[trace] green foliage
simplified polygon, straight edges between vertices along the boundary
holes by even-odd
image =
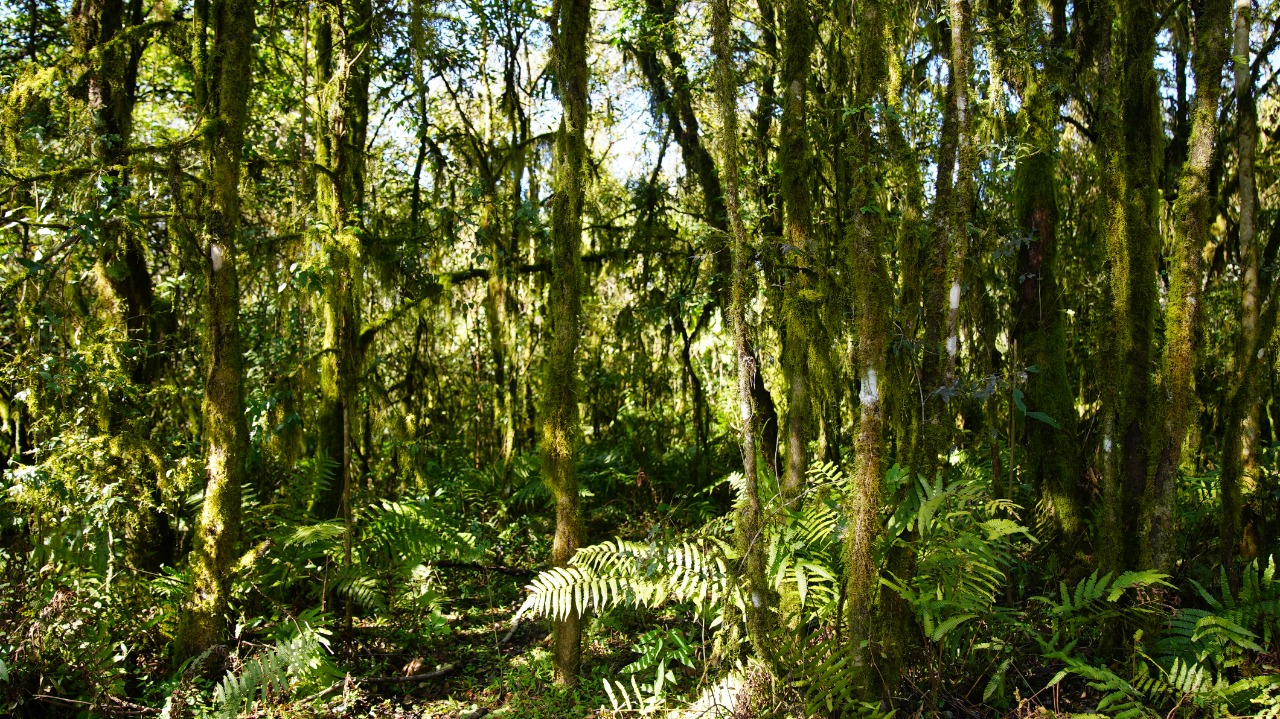
[[[1097,710],[1122,719],[1165,714],[1168,707],[1192,707],[1211,715],[1255,714],[1273,716],[1280,710],[1276,694],[1280,679],[1280,668],[1266,664],[1258,639],[1270,644],[1276,628],[1276,602],[1279,597],[1273,560],[1263,570],[1252,564],[1239,593],[1231,593],[1224,573],[1219,597],[1191,581],[1207,608],[1181,608],[1168,618],[1164,630],[1152,644],[1154,651],[1138,653],[1127,679],[1116,669],[1103,666],[1078,653],[1076,638],[1056,647],[1059,637],[1078,637],[1085,629],[1112,625],[1117,620],[1142,623],[1158,610],[1149,590],[1168,586],[1165,576],[1154,572],[1129,572],[1114,578],[1094,575],[1080,582],[1072,593],[1063,584],[1060,601],[1042,597],[1056,623],[1052,641],[1041,641],[1046,657],[1061,661],[1064,666],[1050,683],[1050,687],[1074,673],[1101,695]],[[1131,589],[1139,596],[1127,596]]]
[[[276,642],[274,647],[258,653],[244,661],[239,671],[229,671],[213,691],[214,717],[221,719],[233,719],[241,713],[251,710],[257,702],[269,705],[281,704],[299,693],[310,691],[342,677],[342,673],[334,665],[328,654],[330,632],[317,622],[319,618],[315,612],[309,612],[299,617],[293,625],[294,629]]]
[[[947,656],[968,644],[972,631],[966,626],[970,621],[994,616],[998,592],[1006,580],[1005,570],[1012,562],[1017,540],[1031,541],[1027,529],[1002,514],[1015,516],[1019,508],[1008,500],[989,498],[984,483],[964,479],[947,484],[941,476],[932,484],[922,476],[889,522],[889,536],[895,545],[909,548],[917,560],[912,577],[897,578],[887,571],[884,585],[901,596],[915,610],[925,642],[937,644]]]

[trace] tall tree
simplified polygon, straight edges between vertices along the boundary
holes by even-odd
[[[727,319],[731,303],[732,249],[722,239],[731,235],[720,172],[700,133],[700,124],[695,110],[693,90],[684,58],[676,44],[675,0],[645,0],[645,25],[656,29],[656,37],[637,42],[634,50],[638,63],[648,85],[655,109],[665,114],[667,124],[680,147],[683,162],[691,178],[696,179],[703,198],[703,220],[713,231],[707,239],[708,251],[712,258],[711,284],[712,296]],[[762,377],[758,375],[750,388],[759,418],[761,441],[760,454],[775,475],[779,438],[779,425],[774,400]],[[773,117],[773,73],[771,65],[766,65],[757,128],[758,142],[767,143],[769,125]],[[765,31],[765,45],[776,46],[776,38],[772,28],[772,7],[767,0],[762,0],[761,13],[768,13]],[[752,346],[752,364],[759,364]]]
[[[949,46],[947,90],[936,162],[938,168],[932,220],[934,238],[923,261],[925,269],[918,277],[923,288],[922,337],[923,354],[919,380],[923,396],[921,428],[911,456],[912,469],[931,477],[939,466],[939,453],[945,450],[951,435],[948,426],[945,387],[954,381],[955,361],[959,351],[959,310],[963,287],[964,245],[967,241],[968,191],[973,183],[965,175],[972,172],[971,162],[976,159],[969,134],[968,84],[971,61],[971,11],[966,0],[949,0]],[[957,228],[956,221],[965,220],[965,226]]]
[[[329,277],[322,302],[324,329],[320,367],[319,450],[336,464],[335,477],[319,499],[315,512],[323,519],[347,515],[351,482],[351,444],[352,406],[361,363],[359,300],[362,294],[364,197],[370,61],[374,48],[371,42],[371,8],[368,0],[338,0],[316,4],[312,18],[315,53],[317,139],[315,157],[317,201],[321,222],[320,243]]]
[[[853,648],[864,693],[870,696],[875,678],[873,670],[874,647],[878,641],[896,641],[898,637],[876,632],[875,600],[879,581],[875,548],[883,530],[879,513],[883,498],[883,475],[885,456],[887,374],[893,293],[884,258],[883,237],[885,233],[878,214],[866,209],[875,202],[874,190],[882,181],[875,175],[873,119],[870,108],[877,99],[883,99],[886,78],[884,5],[878,0],[862,0],[853,4],[853,24],[844,27],[855,55],[849,107],[861,108],[851,119],[846,172],[850,179],[849,211],[844,230],[851,280],[854,284],[857,358],[860,372],[858,429],[852,487],[846,506],[850,527],[844,537],[845,611],[849,634],[843,640]]]
[[[1056,25],[1064,19],[1060,0],[1051,14],[1049,32],[1037,3],[1023,2],[1027,35],[1045,49],[1022,65],[1018,83],[1021,87],[1020,133],[1027,152],[1018,154],[1014,175],[1014,214],[1020,230],[1028,234],[1025,242],[1019,242],[1014,283],[1016,297],[1013,336],[1020,360],[1037,369],[1029,373],[1026,390],[1027,406],[1047,415],[1054,423],[1031,419],[1026,423],[1026,467],[1035,486],[1048,501],[1054,524],[1061,537],[1058,554],[1064,564],[1072,561],[1081,544],[1084,527],[1084,500],[1074,398],[1067,371],[1066,316],[1057,263],[1059,208],[1057,198],[1058,151],[1062,77],[1067,68],[1058,49],[1065,31]]]
[[[248,456],[248,434],[244,413],[244,358],[241,345],[239,280],[237,272],[237,238],[240,216],[239,183],[251,82],[256,3],[252,0],[212,0],[198,3],[193,28],[198,107],[203,111],[203,153],[206,171],[202,179],[200,245],[205,254],[206,374],[203,409],[206,466],[204,494],[191,559],[191,594],[177,638],[179,656],[191,656],[223,640],[230,580],[239,538],[241,511],[241,492]]]
[[[1278,284],[1272,274],[1262,273],[1263,253],[1257,234],[1258,210],[1256,159],[1258,123],[1250,58],[1252,54],[1250,40],[1252,7],[1248,0],[1237,0],[1234,27],[1233,76],[1235,94],[1240,253],[1244,264],[1240,300],[1241,327],[1235,343],[1231,381],[1223,411],[1222,459],[1219,479],[1222,501],[1220,528],[1221,558],[1233,581],[1239,580],[1237,555],[1257,552],[1251,545],[1255,540],[1244,523],[1244,506],[1246,490],[1252,489],[1248,463],[1257,450],[1256,428],[1261,402],[1256,387],[1268,364],[1265,349],[1270,343],[1276,320]]]
[[[1140,564],[1170,572],[1176,559],[1174,552],[1176,485],[1188,429],[1197,412],[1194,383],[1196,333],[1201,301],[1203,249],[1210,236],[1211,212],[1209,176],[1215,153],[1216,125],[1223,69],[1229,57],[1230,0],[1201,0],[1193,3],[1195,47],[1192,62],[1196,88],[1191,110],[1191,137],[1174,207],[1175,231],[1165,323],[1165,344],[1162,375],[1165,424],[1163,442],[1147,492],[1145,544]],[[1228,492],[1224,490],[1224,514],[1228,509]],[[1234,558],[1234,547],[1227,554]]]
[[[811,177],[806,106],[808,83],[816,32],[808,3],[803,0],[787,0],[783,10],[781,81],[783,92],[779,155],[780,186],[784,215],[783,235],[784,253],[790,263],[783,299],[783,360],[788,382],[786,467],[780,482],[781,494],[787,502],[795,502],[802,491],[808,462],[808,445],[811,437],[813,399],[810,384],[811,325],[815,322],[817,293],[813,279],[815,246],[813,240]]]
[[[732,261],[731,298],[728,310],[737,368],[737,417],[740,427],[745,494],[739,508],[735,530],[738,547],[745,561],[744,585],[749,600],[745,608],[749,638],[759,655],[767,659],[773,655],[767,637],[777,602],[765,576],[764,542],[759,541],[762,523],[755,438],[757,422],[752,386],[757,380],[757,367],[747,324],[748,272],[751,245],[741,211],[738,137],[739,127],[737,106],[738,82],[730,39],[732,19],[728,0],[712,0],[712,41],[716,106],[721,124],[720,148],[725,182],[725,203],[729,221]]]
[[[556,507],[556,526],[552,555],[555,566],[566,566],[578,549],[581,532],[578,484],[575,467],[575,449],[579,432],[577,350],[581,326],[581,243],[587,149],[585,131],[588,115],[587,39],[591,20],[591,0],[556,0],[552,10],[552,56],[563,113],[555,148],[554,170],[555,193],[552,202],[551,236],[552,268],[548,299],[551,337],[546,362],[542,424],[542,462],[544,476],[554,495]],[[576,683],[581,653],[581,615],[572,611],[556,623],[553,664],[556,682],[564,686]]]
[[[1160,196],[1158,173],[1163,155],[1160,108],[1154,64],[1157,17],[1152,2],[1117,3],[1103,2],[1094,30],[1100,50],[1098,147],[1107,207],[1106,246],[1111,315],[1104,330],[1108,349],[1102,358],[1103,466],[1098,544],[1100,565],[1109,572],[1139,564],[1138,537],[1125,527],[1139,526],[1147,493],[1152,423],[1154,417],[1155,323],[1157,310],[1156,261]]]
[[[70,22],[77,60],[84,68],[84,86],[94,159],[102,169],[99,201],[104,217],[94,270],[106,330],[126,341],[111,357],[113,364],[143,391],[157,379],[160,358],[152,345],[159,331],[153,285],[140,233],[126,218],[131,193],[128,160],[138,89],[138,69],[145,42],[139,31],[145,17],[142,3],[135,0],[80,0],[72,6]],[[145,470],[150,482],[132,489],[139,508],[126,529],[132,564],[150,571],[158,571],[161,564],[172,563],[172,534],[166,517],[158,508],[158,468]],[[104,431],[117,434],[146,434],[145,420],[127,421],[127,415],[140,416],[140,411],[126,411],[117,397],[104,393]],[[142,452],[129,451],[139,443],[124,443],[117,462],[151,464]]]

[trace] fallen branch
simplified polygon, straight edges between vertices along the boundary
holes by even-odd
[[[519,627],[521,618],[527,609],[529,605],[526,603],[519,609],[513,619],[511,628],[503,638],[498,643],[499,646],[506,644],[511,640]]]
[[[77,707],[88,707],[88,712],[99,711],[116,716],[143,716],[160,714],[161,710],[131,703],[116,697],[108,697],[109,702],[90,702],[60,697],[52,695],[37,694],[32,697],[36,700],[70,708]]]
[[[479,571],[491,571],[515,577],[532,577],[538,574],[537,570],[515,567],[487,565],[473,562],[439,561],[434,563],[435,567],[447,569],[461,569]]]
[[[431,672],[400,677],[381,677],[353,679],[354,682],[370,684],[386,684],[405,683],[423,681],[434,679],[448,675],[457,669],[457,664],[447,664],[440,668]]]

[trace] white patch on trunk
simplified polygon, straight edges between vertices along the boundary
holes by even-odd
[[[1264,357],[1265,353],[1265,348],[1260,348],[1257,353],[1257,359],[1261,361]]]
[[[1105,435],[1103,442],[1103,448],[1105,453],[1110,454],[1112,450],[1113,446],[1111,438],[1109,435]]]
[[[212,265],[212,269],[215,273],[222,268],[224,259],[224,251],[218,244],[211,244],[210,249],[210,257]]]
[[[749,400],[744,399],[741,403],[740,409],[741,421],[744,423],[744,427],[750,421],[751,415],[751,408]]]
[[[877,403],[879,398],[878,389],[878,379],[877,374],[874,368],[868,368],[868,369],[862,380],[859,396],[860,402],[862,406],[868,406]]]
[[[754,607],[758,609],[762,607],[763,603],[761,595],[759,591],[753,591],[751,595],[751,601]]]
[[[957,336],[951,335],[947,341],[947,351],[949,356],[954,358],[957,353],[958,347]]]
[[[953,282],[950,291],[950,309],[955,310],[959,310],[961,295],[961,283],[957,280]]]

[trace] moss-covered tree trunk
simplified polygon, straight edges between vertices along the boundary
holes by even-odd
[[[239,183],[250,88],[256,3],[252,0],[215,0],[207,5],[207,15],[195,17],[195,55],[204,58],[197,76],[203,107],[204,169],[200,243],[205,253],[206,317],[206,381],[204,402],[206,481],[191,559],[191,593],[177,637],[178,656],[191,656],[224,640],[229,587],[240,527],[241,491],[248,451],[248,434],[244,416],[243,361],[239,323],[240,298],[237,271],[237,235],[239,227]],[[215,28],[211,46],[205,53],[209,26]]]
[[[1229,55],[1230,0],[1205,0],[1193,4],[1195,45],[1192,64],[1196,87],[1191,112],[1191,135],[1174,208],[1175,230],[1165,322],[1165,345],[1162,376],[1165,428],[1156,468],[1148,487],[1144,539],[1140,564],[1171,572],[1175,561],[1175,507],[1178,472],[1188,428],[1197,415],[1198,405],[1194,392],[1195,338],[1201,298],[1203,249],[1210,236],[1210,226],[1213,221],[1208,175],[1215,155],[1216,120],[1222,84],[1221,76]],[[1234,558],[1234,548],[1227,555]]]
[[[787,0],[783,8],[782,59],[781,63],[782,113],[779,136],[779,180],[784,213],[783,252],[788,269],[783,302],[783,365],[788,381],[786,465],[780,484],[782,496],[789,503],[795,502],[802,491],[808,462],[808,446],[812,432],[812,397],[810,372],[811,326],[815,320],[814,244],[813,240],[811,182],[806,105],[808,80],[816,33],[809,5],[802,0]]]
[[[875,609],[879,578],[876,566],[878,540],[883,529],[880,518],[887,426],[886,399],[893,293],[884,258],[882,240],[885,230],[878,213],[865,209],[876,201],[873,192],[883,181],[873,173],[878,165],[872,153],[872,103],[883,96],[886,76],[884,8],[878,0],[861,0],[853,6],[852,43],[855,54],[850,107],[864,108],[846,121],[853,123],[848,139],[849,209],[845,231],[856,322],[856,351],[859,369],[859,420],[856,440],[853,486],[845,507],[850,529],[845,533],[843,562],[845,570],[844,604],[848,635],[843,640],[853,648],[860,683],[867,698],[871,697],[878,677],[872,665],[880,640],[895,641],[892,631],[880,632]]]
[[[1140,559],[1138,535],[1131,528],[1140,526],[1150,467],[1150,441],[1156,413],[1153,383],[1155,327],[1157,308],[1156,261],[1160,199],[1158,172],[1163,154],[1160,109],[1154,65],[1156,23],[1154,8],[1147,2],[1104,3],[1095,26],[1100,48],[1099,76],[1100,82],[1098,144],[1107,217],[1105,234],[1111,315],[1104,324],[1104,352],[1100,354],[1102,418],[1102,480],[1097,543],[1100,566],[1109,572],[1137,566]]]
[[[971,81],[973,20],[972,6],[970,0],[949,0],[951,27],[951,60],[949,70],[954,79],[951,85],[956,127],[956,171],[948,227],[949,238],[946,276],[947,282],[946,361],[945,382],[949,385],[955,383],[960,350],[960,309],[966,278],[965,268],[968,251],[971,208],[973,202],[978,155],[973,136],[969,86]]]
[[[115,364],[143,391],[157,378],[160,361],[152,345],[159,331],[155,309],[153,285],[140,235],[125,219],[126,205],[132,200],[127,162],[138,88],[138,67],[144,46],[141,38],[126,42],[120,34],[144,22],[143,2],[137,0],[81,0],[73,4],[70,25],[77,61],[85,67],[84,90],[89,118],[93,157],[104,169],[100,202],[106,216],[98,238],[98,256],[93,269],[102,303],[104,327],[121,349],[110,354]],[[158,466],[145,471],[151,480],[130,488],[138,507],[125,530],[129,561],[133,566],[153,572],[172,561],[173,534],[166,517],[159,508]],[[103,429],[116,437],[136,430],[126,427],[126,416],[142,414],[140,408],[124,408],[117,397],[104,393]],[[117,462],[151,464],[133,441],[112,443],[122,449]]]
[[[318,498],[314,513],[323,518],[347,515],[351,482],[350,447],[352,408],[360,368],[359,309],[363,271],[362,233],[364,196],[365,143],[367,135],[371,9],[367,0],[345,0],[316,6],[313,18],[317,88],[316,106],[319,129],[316,145],[317,203],[321,221],[320,244],[329,275],[322,302],[323,350],[320,359],[319,451],[336,463],[336,475]]]
[[[1063,565],[1071,563],[1080,547],[1084,528],[1084,503],[1075,404],[1066,363],[1065,310],[1063,292],[1058,280],[1057,189],[1059,134],[1057,130],[1061,98],[1055,87],[1061,80],[1063,65],[1044,31],[1042,13],[1032,6],[1027,18],[1029,35],[1044,43],[1043,74],[1032,61],[1023,65],[1021,126],[1022,144],[1031,151],[1019,153],[1014,174],[1014,217],[1029,241],[1019,245],[1014,283],[1016,297],[1013,336],[1023,364],[1038,368],[1027,375],[1026,402],[1030,410],[1047,414],[1056,425],[1030,418],[1025,425],[1026,469],[1039,494],[1046,499],[1059,539],[1056,552]]]
[[[548,299],[551,335],[547,357],[542,418],[542,464],[544,478],[553,492],[556,505],[556,527],[551,560],[557,566],[566,566],[579,548],[581,525],[575,458],[579,429],[577,358],[581,305],[581,260],[580,253],[587,156],[585,129],[588,117],[587,39],[591,20],[591,0],[556,0],[552,12],[552,55],[563,114],[555,149],[555,192],[552,202],[551,236],[552,266]],[[564,686],[576,683],[581,651],[581,615],[572,611],[556,623],[553,662],[556,682]]]
[[[728,313],[737,363],[737,417],[741,439],[745,488],[736,523],[736,540],[745,562],[745,572],[740,574],[748,599],[746,610],[748,636],[758,656],[767,660],[774,655],[767,635],[775,617],[776,599],[765,576],[764,542],[760,540],[762,522],[758,478],[756,436],[757,422],[752,385],[759,380],[746,315],[748,296],[748,261],[752,252],[740,205],[740,164],[738,144],[739,123],[737,110],[738,80],[730,40],[732,22],[728,0],[712,0],[712,38],[714,70],[715,101],[721,123],[720,151],[725,183],[724,199],[729,223],[732,261],[731,296]]]
[[[1244,269],[1241,291],[1241,328],[1236,340],[1234,364],[1223,413],[1223,447],[1220,474],[1222,513],[1220,520],[1220,539],[1223,563],[1229,568],[1234,582],[1238,577],[1237,555],[1251,560],[1258,552],[1254,529],[1244,523],[1244,502],[1251,484],[1250,459],[1256,456],[1258,439],[1257,431],[1261,402],[1256,387],[1266,368],[1266,353],[1262,351],[1269,343],[1275,320],[1274,278],[1260,272],[1263,257],[1257,236],[1258,204],[1255,162],[1258,126],[1250,59],[1252,55],[1250,39],[1252,9],[1249,0],[1239,0],[1236,4],[1233,59],[1236,118],[1237,173],[1239,178],[1239,240]],[[1272,298],[1264,304],[1264,295]]]
[[[963,250],[954,246],[957,238],[967,237],[967,228],[956,229],[957,211],[963,201],[964,154],[960,151],[969,143],[961,127],[967,122],[968,70],[970,62],[967,52],[969,14],[967,4],[956,0],[948,7],[951,13],[951,45],[947,91],[936,163],[938,168],[932,217],[933,239],[922,257],[924,268],[919,277],[922,298],[923,352],[920,363],[921,429],[913,444],[910,461],[914,470],[931,477],[939,467],[939,456],[951,439],[944,392],[938,391],[949,383],[953,369],[952,359],[958,351],[958,336],[952,341],[953,315],[958,329],[958,312],[962,286],[959,272],[963,266]]]

